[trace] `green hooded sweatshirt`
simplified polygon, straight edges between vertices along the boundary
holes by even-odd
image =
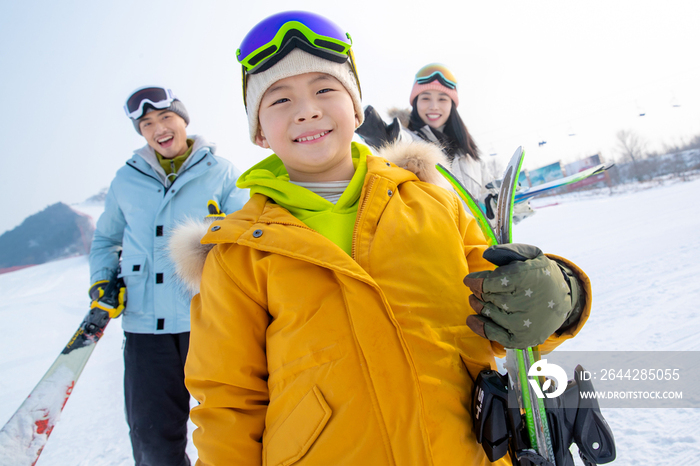
[[[279,157],[274,154],[249,169],[238,178],[237,187],[250,189],[250,195],[257,193],[265,195],[281,206],[287,209],[295,217],[312,229],[330,240],[344,250],[348,255],[352,255],[352,239],[359,201],[367,170],[367,156],[371,151],[364,145],[352,142],[351,147],[353,163],[356,171],[347,187],[336,204],[330,202],[306,188],[290,183],[287,171]]]

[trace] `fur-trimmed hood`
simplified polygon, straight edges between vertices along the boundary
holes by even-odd
[[[408,128],[409,122],[410,122],[411,108],[405,108],[391,107],[387,112],[390,119],[396,118],[404,128]]]
[[[201,240],[207,232],[212,222],[206,219],[201,221],[188,219],[171,232],[168,244],[169,252],[177,274],[185,288],[193,295],[198,293],[203,269],[208,252],[213,248],[214,244],[202,244]],[[415,174],[419,180],[452,190],[449,184],[435,168],[438,163],[449,168],[449,163],[440,148],[432,144],[420,141],[413,141],[408,143],[401,142],[386,146],[376,152],[375,156],[382,158]]]

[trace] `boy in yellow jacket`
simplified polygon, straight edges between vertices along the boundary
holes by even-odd
[[[251,189],[251,200],[239,211],[210,225],[202,241],[203,268],[173,247],[181,273],[197,293],[191,304],[191,345],[186,363],[186,386],[200,403],[190,414],[197,427],[194,436],[201,465],[481,465],[490,463],[473,436],[470,403],[475,378],[482,369],[495,368],[494,356],[504,355],[504,346],[523,347],[544,342],[545,350],[576,334],[588,316],[590,287],[584,273],[561,258],[548,259],[536,247],[517,245],[489,250],[486,257],[503,264],[493,273],[494,264],[483,258],[488,246],[474,219],[467,214],[454,192],[421,180],[397,163],[415,168],[422,179],[430,179],[440,149],[419,142],[374,156],[366,146],[352,142],[353,132],[362,122],[360,88],[348,36],[333,23],[309,12],[284,12],[266,19],[249,32],[237,54],[244,67],[245,104],[253,143],[276,152],[239,177],[238,187]],[[540,306],[516,306],[513,300],[530,298]]]

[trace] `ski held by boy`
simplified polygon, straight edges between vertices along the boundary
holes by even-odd
[[[539,350],[535,347],[524,349],[507,349],[506,358],[507,376],[492,370],[482,371],[477,379],[472,406],[475,433],[490,460],[495,461],[509,453],[513,464],[520,466],[540,465],[545,466],[573,466],[573,459],[569,451],[571,444],[575,442],[579,448],[580,456],[586,466],[607,463],[614,460],[616,455],[613,434],[602,415],[596,400],[583,399],[579,393],[593,391],[592,383],[581,376],[584,370],[580,365],[576,367],[574,380],[570,380],[561,398],[540,398],[529,390],[537,385],[542,392],[543,377],[528,378],[532,367],[538,370]],[[465,202],[490,245],[512,243],[513,216],[518,178],[524,156],[523,149],[518,147],[505,170],[498,197],[505,202],[498,202],[493,227],[480,208],[478,203],[450,172],[440,164],[436,167]]]

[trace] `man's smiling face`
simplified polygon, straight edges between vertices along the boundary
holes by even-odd
[[[148,145],[165,158],[170,159],[183,154],[188,150],[185,120],[175,113],[167,109],[155,110],[148,113],[139,120],[139,127],[143,136],[147,141]]]

